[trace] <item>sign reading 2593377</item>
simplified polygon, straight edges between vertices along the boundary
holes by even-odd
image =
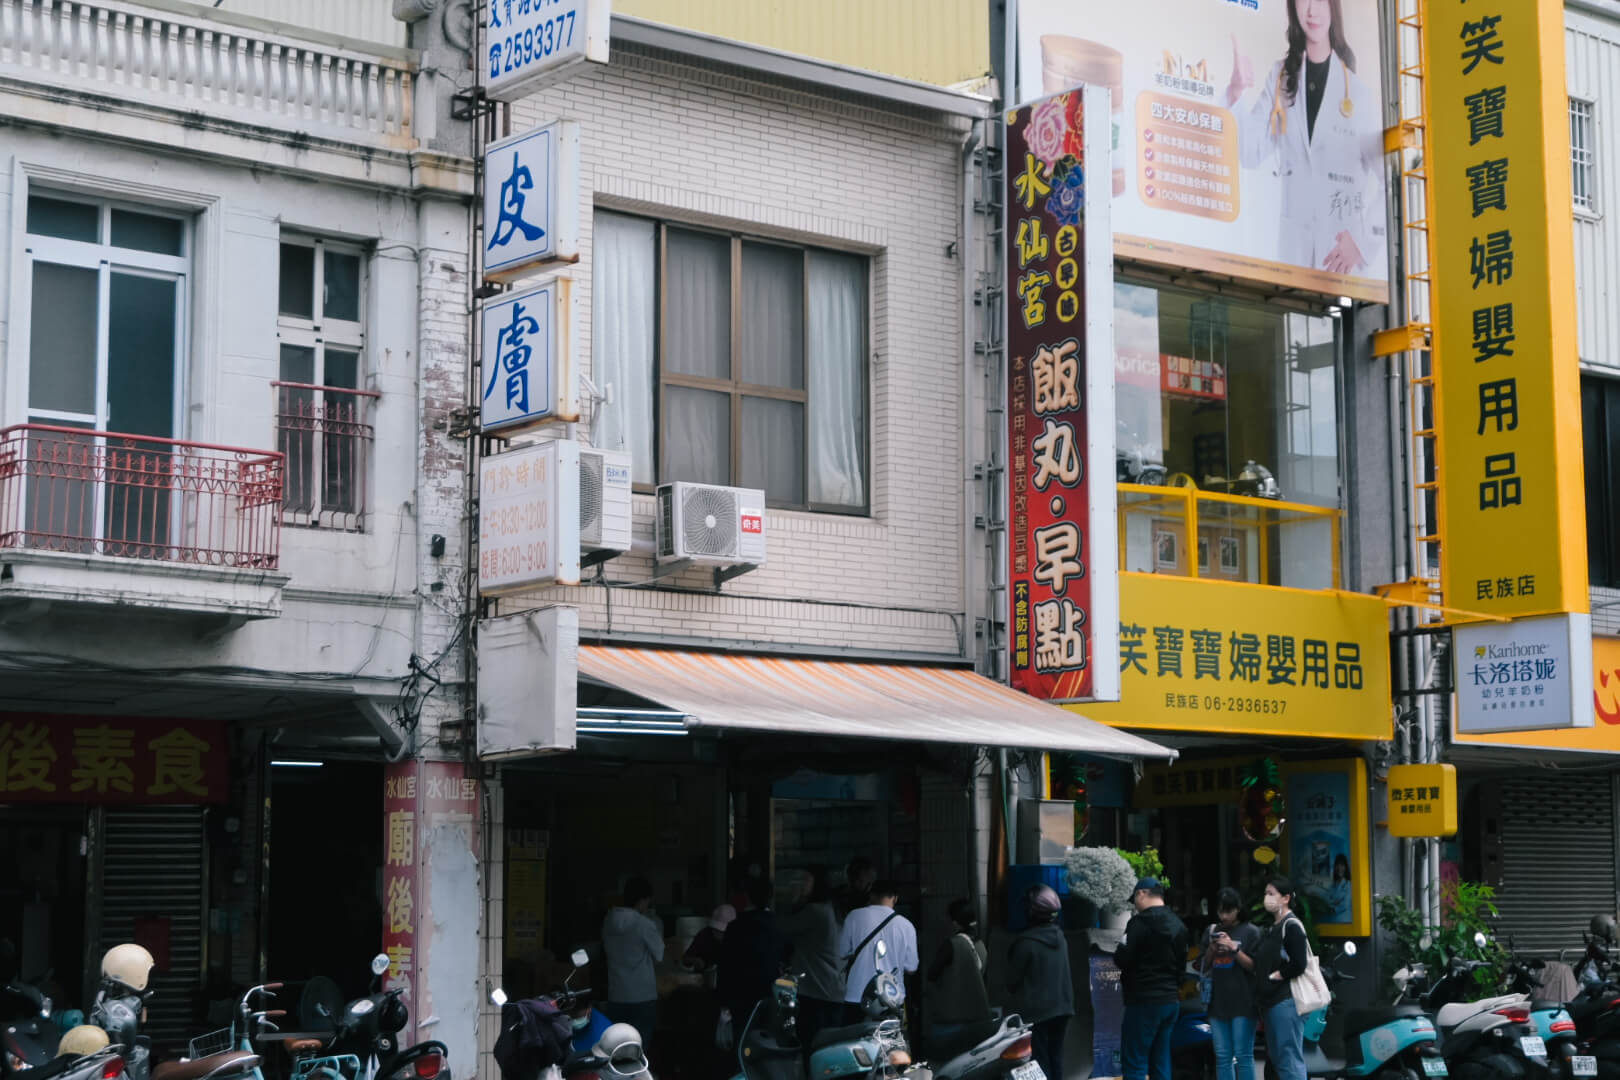
[[[488,98],[511,102],[561,79],[586,62],[607,63],[609,50],[610,0],[489,0],[484,10],[485,87]]]

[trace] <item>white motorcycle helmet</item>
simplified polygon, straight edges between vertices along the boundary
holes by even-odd
[[[134,993],[144,993],[148,987],[151,971],[156,962],[149,951],[137,944],[126,943],[115,946],[104,955],[101,967],[102,978]]]
[[[56,1056],[82,1056],[98,1053],[110,1045],[109,1036],[101,1027],[89,1024],[81,1024],[69,1030],[61,1037]]]
[[[634,1026],[622,1023],[615,1023],[606,1029],[593,1050],[593,1054],[608,1059],[608,1072],[625,1077],[639,1076],[647,1072],[648,1064],[640,1034]]]

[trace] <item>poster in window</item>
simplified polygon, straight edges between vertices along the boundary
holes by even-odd
[[[1177,532],[1171,527],[1160,525],[1155,528],[1154,536],[1155,566],[1158,570],[1169,572],[1177,572],[1180,568],[1179,545]]]
[[[1293,15],[1296,4],[1240,0],[1211,4],[1150,0],[1127,4],[1084,4],[1069,0],[1021,0],[1017,8],[1018,96],[1027,99],[1085,82],[1110,89],[1115,209],[1114,249],[1121,257],[1380,303],[1388,298],[1388,270],[1380,14],[1375,0],[1335,0],[1329,14],[1303,25]],[[1304,60],[1305,53],[1325,63],[1323,90],[1312,109]],[[1472,16],[1457,4],[1457,19]]]
[[[1297,887],[1312,900],[1318,923],[1347,924],[1353,917],[1349,806],[1349,777],[1343,772],[1316,772],[1290,776],[1287,786],[1288,824],[1291,866]]]
[[[1241,573],[1242,566],[1240,540],[1235,536],[1222,536],[1219,541],[1220,567],[1223,575],[1237,575]]]
[[[1118,548],[1115,447],[1115,382],[1107,92],[1096,87],[1063,92],[1005,114],[1008,461],[1010,684],[1034,696],[1055,701],[1109,701],[1118,699]]]

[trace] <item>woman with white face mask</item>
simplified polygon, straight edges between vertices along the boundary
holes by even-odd
[[[1280,1080],[1308,1080],[1303,1047],[1303,1021],[1292,997],[1291,980],[1304,973],[1310,952],[1304,925],[1293,911],[1295,888],[1287,878],[1275,877],[1267,883],[1263,903],[1272,923],[1261,940],[1253,962],[1258,1010],[1264,1024],[1267,1052]]]

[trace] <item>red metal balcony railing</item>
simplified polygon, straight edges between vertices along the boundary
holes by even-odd
[[[276,380],[278,445],[287,465],[282,517],[285,523],[359,532],[364,530],[368,466],[374,432],[370,419],[371,403],[381,395],[374,391]]]
[[[280,453],[44,424],[26,424],[0,429],[0,548],[40,550],[210,566],[273,569],[278,567],[284,463]]]

